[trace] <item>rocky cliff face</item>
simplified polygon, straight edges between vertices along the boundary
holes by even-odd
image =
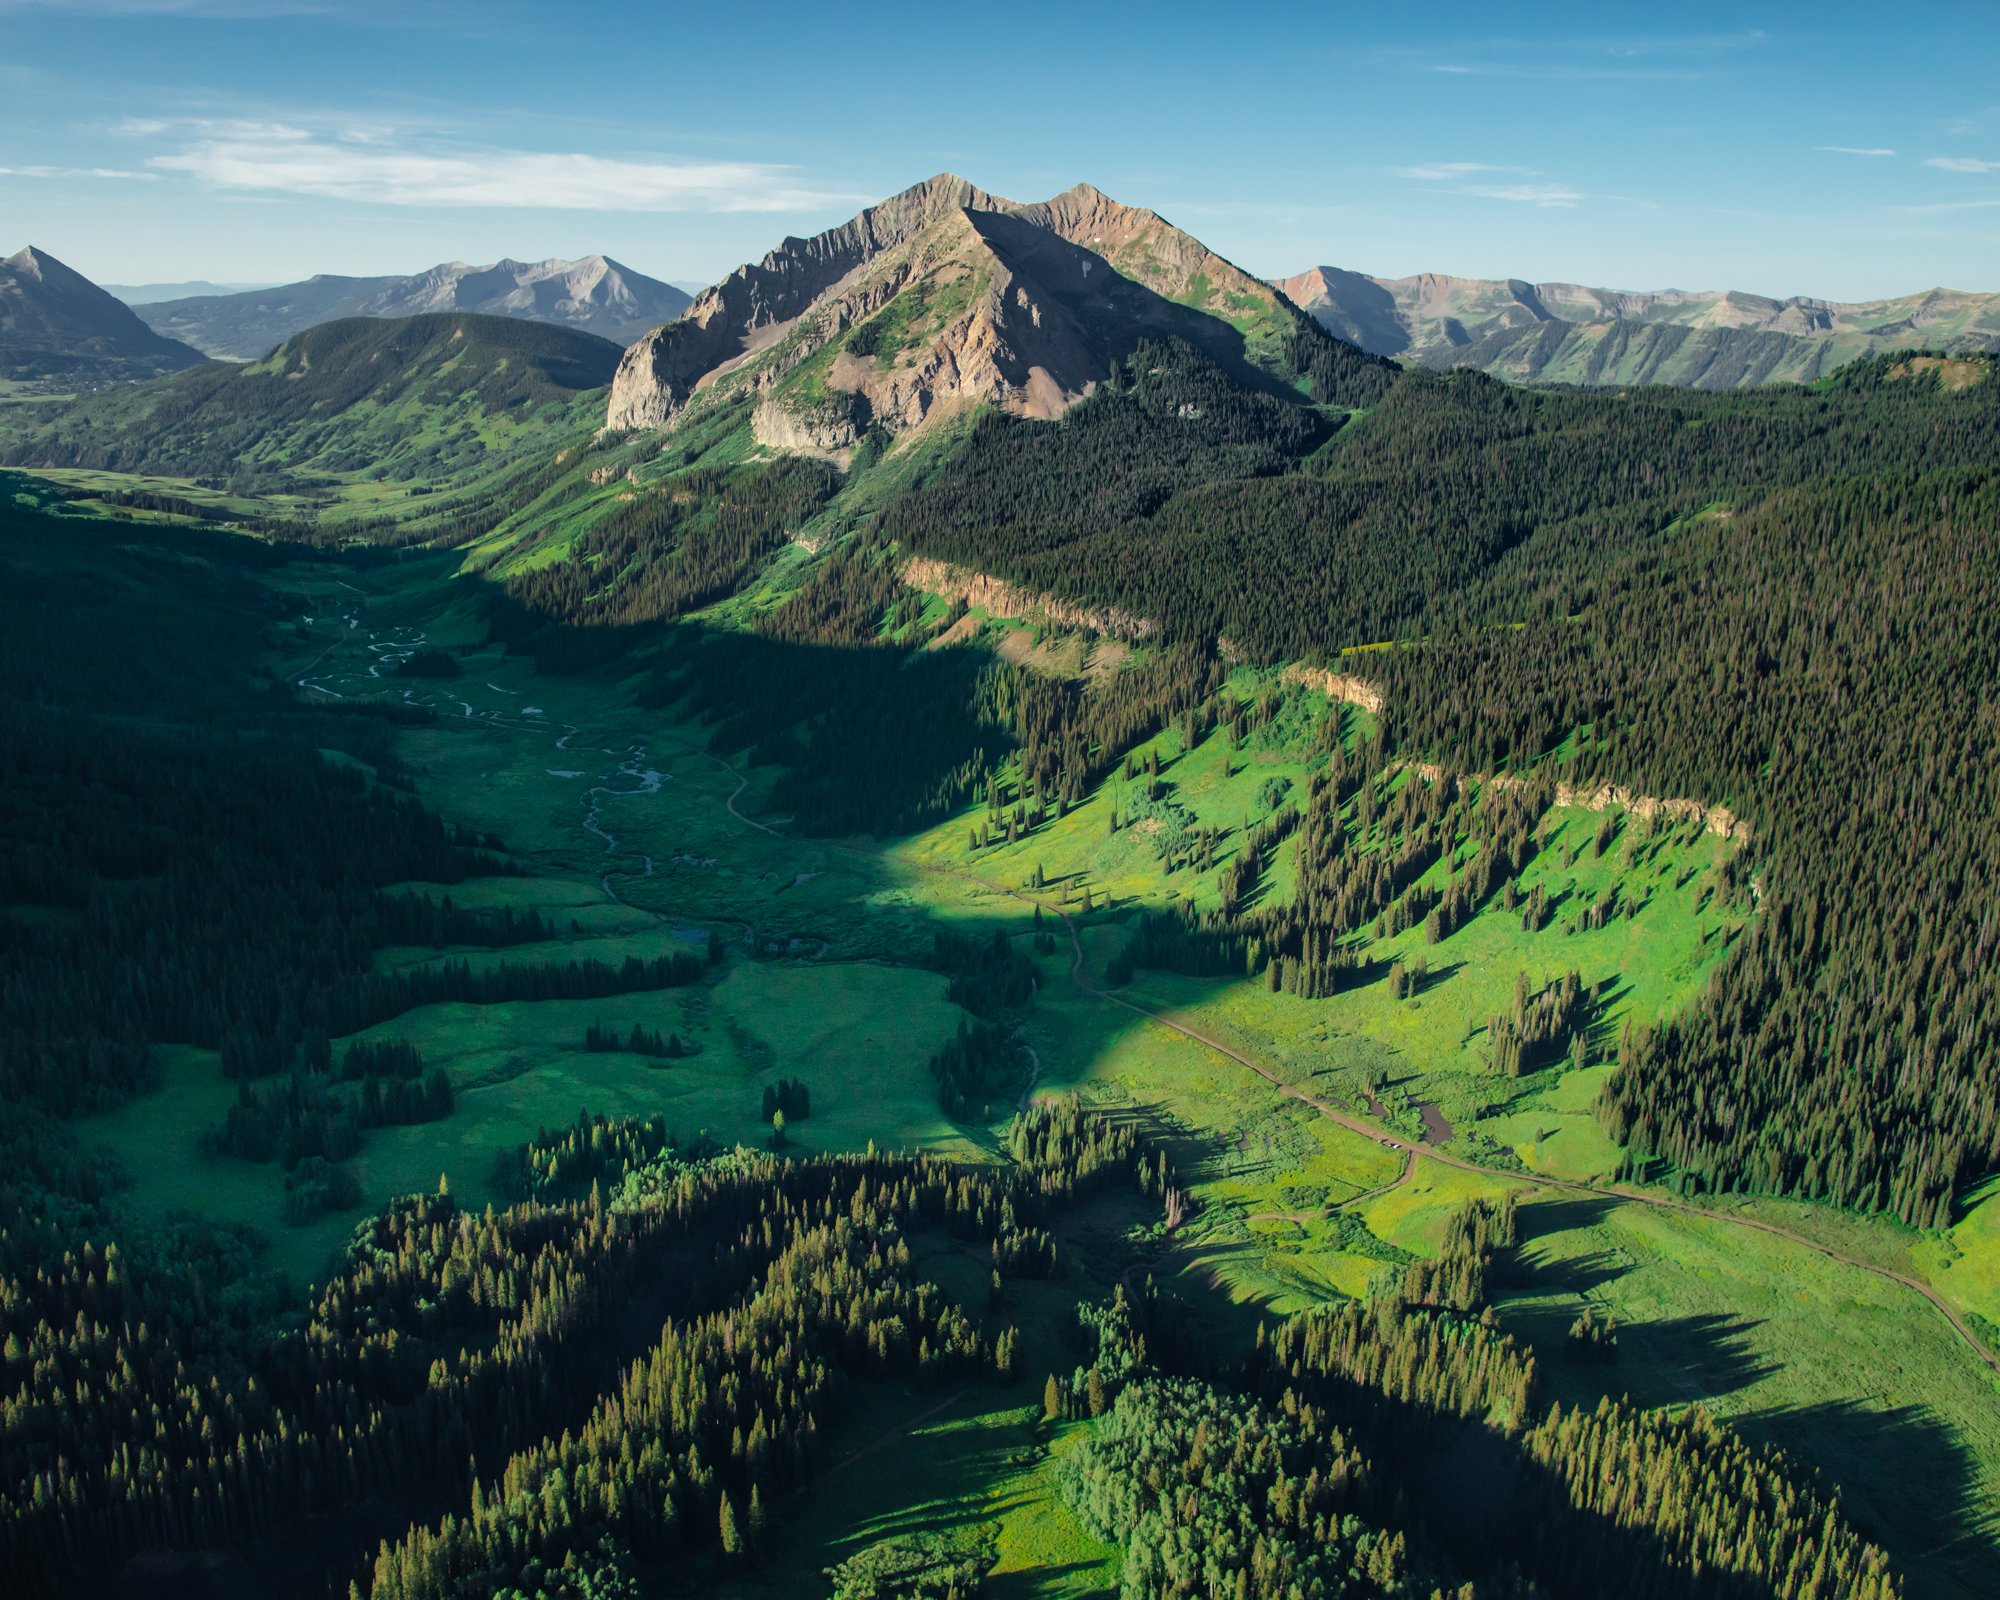
[[[670,428],[702,394],[754,393],[753,431],[759,442],[780,449],[836,450],[876,425],[897,435],[969,406],[987,404],[1041,419],[1058,415],[1102,381],[1119,351],[1147,331],[1193,337],[1244,365],[1279,348],[1299,313],[1288,301],[1151,212],[1121,205],[1086,184],[1031,206],[1004,200],[949,174],[933,178],[810,240],[792,240],[703,293],[680,320],[630,347],[613,385],[605,423],[613,430]]]
[[[1384,280],[1332,267],[1318,267],[1278,282],[1277,287],[1334,334],[1370,351],[1434,367],[1473,366],[1514,381],[1592,384],[1654,382],[1713,388],[1776,380],[1809,380],[1857,357],[1920,345],[1954,350],[2000,348],[2000,297],[1937,289],[1893,300],[1845,304],[1800,296],[1782,300],[1737,292],[1627,292],[1563,283],[1468,279],[1435,273]]]

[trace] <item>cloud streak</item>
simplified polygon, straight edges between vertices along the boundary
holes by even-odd
[[[2000,197],[1965,201],[1906,206],[1900,209],[1909,214],[1918,215],[1933,215],[1982,210],[2000,207]]]
[[[1957,173],[1978,174],[2000,171],[2000,160],[1986,160],[1977,158],[1948,156],[1934,156],[1926,159],[1926,165],[1936,169]]]
[[[1522,173],[1529,169],[1474,162],[1450,162],[1425,164],[1390,168],[1393,175],[1418,181],[1435,182],[1455,180],[1474,174],[1488,172]]]
[[[1463,187],[1456,192],[1479,198],[1557,208],[1573,208],[1587,197],[1582,193],[1562,184],[1543,183],[1537,184],[1477,185]]]
[[[175,153],[151,157],[150,168],[184,175],[219,191],[309,196],[382,205],[632,212],[728,212],[797,210],[858,196],[819,193],[796,186],[790,167],[758,163],[631,160],[573,152],[540,152],[500,148],[450,149],[408,146],[376,128],[330,136],[283,124],[240,123],[206,126],[202,135]]]
[[[0,176],[36,179],[80,179],[85,178],[134,181],[153,181],[159,174],[121,169],[94,167],[86,168],[43,165],[0,166]]]
[[[1391,175],[1427,184],[1452,184],[1448,192],[1464,196],[1547,207],[1572,208],[1588,197],[1564,183],[1548,182],[1469,183],[1462,181],[1481,174],[1537,176],[1535,168],[1477,162],[1440,162],[1390,168]]]
[[[1821,145],[1815,147],[1818,151],[1865,158],[1884,158],[1896,156],[1898,152],[1895,148],[1879,147],[1856,147],[1832,145]]]

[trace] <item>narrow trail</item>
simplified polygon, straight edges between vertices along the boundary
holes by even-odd
[[[1021,1044],[1031,1063],[1030,1073],[1016,1101],[1018,1112],[1025,1113],[1030,1107],[1034,1092],[1041,1078],[1042,1068],[1038,1052],[1023,1039]]]
[[[1072,948],[1070,979],[1077,991],[1159,1024],[1249,1070],[1285,1097],[1305,1104],[1336,1125],[1387,1148],[1405,1152],[1405,1172],[1384,1189],[1396,1188],[1413,1177],[1419,1155],[1465,1173],[1527,1187],[1611,1199],[1754,1231],[1777,1238],[1920,1295],[1937,1310],[1966,1348],[1995,1375],[2000,1377],[2000,1355],[1989,1349],[1957,1310],[1923,1279],[1854,1256],[1776,1223],[1732,1212],[1715,1210],[1617,1185],[1601,1185],[1489,1167],[1371,1124],[1305,1088],[1288,1083],[1275,1070],[1239,1050],[1167,1014],[1097,985],[1090,977],[1078,929],[1062,906],[959,869],[909,862],[918,871],[953,879],[1038,907],[1060,919]],[[777,836],[778,830],[744,815],[735,805],[750,779],[719,757],[710,757],[741,780],[727,802],[730,813],[758,830]],[[879,860],[882,849],[832,841],[830,849]]]
[[[1358,1205],[1393,1191],[1411,1181],[1417,1169],[1417,1150],[1406,1150],[1404,1163],[1397,1176],[1385,1183],[1358,1192],[1350,1196],[1307,1211],[1291,1212],[1275,1210],[1250,1213],[1247,1220],[1283,1220],[1302,1226],[1311,1221],[1322,1220],[1346,1208]]]

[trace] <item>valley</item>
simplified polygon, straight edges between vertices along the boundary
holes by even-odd
[[[349,316],[290,334],[263,359],[0,408],[0,1147],[10,1227],[0,1238],[0,1556],[31,1593],[339,1593],[393,1600],[829,1592],[844,1600],[1219,1593],[1395,1600],[1971,1600],[2000,1550],[2000,1014],[1994,1007],[1995,779],[2000,383],[1983,353],[1870,355],[1808,384],[1558,393],[1373,357],[1164,219],[1085,185],[1019,204],[944,173],[745,266],[630,346],[518,315]]]
[[[957,1119],[942,1113],[926,1059],[966,1017],[925,962],[937,929],[1005,939],[1032,958],[1041,987],[1013,1025],[1037,1064],[1031,1093],[1081,1092],[1087,1104],[1157,1129],[1189,1183],[1191,1219],[1140,1241],[1093,1222],[1054,1305],[1022,1308],[1031,1337],[1058,1349],[1067,1297],[1150,1278],[1214,1339],[1373,1285],[1435,1248],[1452,1209],[1477,1196],[1522,1193],[1520,1265],[1497,1299],[1501,1325],[1535,1349],[1558,1396],[1589,1401],[1607,1381],[1647,1405],[1701,1405],[1848,1486],[1846,1505],[1935,1594],[1970,1593],[1991,1545],[2000,1446],[1982,1354],[1914,1292],[1829,1253],[1917,1276],[1915,1235],[1767,1200],[1688,1205],[1627,1183],[1589,1108],[1606,1065],[1535,1075],[1511,1090],[1484,1059],[1485,1020],[1511,995],[1515,971],[1579,970],[1617,995],[1595,1029],[1669,1012],[1704,981],[1741,924],[1706,889],[1732,844],[1694,827],[1646,829],[1633,817],[1603,854],[1591,852],[1602,812],[1550,812],[1539,864],[1564,902],[1589,903],[1614,884],[1645,895],[1641,910],[1602,929],[1526,934],[1493,908],[1437,945],[1416,998],[1393,1000],[1383,979],[1324,1001],[1270,994],[1261,983],[1143,974],[1109,985],[1130,918],[1206,891],[1134,827],[1105,839],[1106,814],[1134,804],[1120,776],[1025,840],[967,854],[967,811],[890,845],[799,837],[769,802],[773,772],[718,758],[698,724],[625,708],[615,676],[549,677],[490,645],[437,556],[384,567],[305,563],[278,580],[312,620],[290,625],[272,669],[311,696],[431,705],[434,718],[397,736],[422,800],[446,819],[505,837],[513,876],[416,887],[465,907],[540,914],[555,937],[505,951],[507,961],[644,958],[719,944],[721,960],[696,987],[612,998],[419,1007],[359,1037],[408,1039],[453,1080],[456,1104],[445,1122],[373,1131],[349,1165],[361,1188],[355,1205],[273,1233],[268,1260],[301,1281],[316,1277],[362,1215],[392,1194],[439,1185],[474,1209],[510,1200],[503,1157],[579,1113],[659,1119],[679,1138],[762,1143],[761,1085],[798,1072],[813,1089],[812,1116],[785,1133],[795,1152],[897,1148],[985,1162],[1002,1152],[1011,1091]],[[916,1493],[936,1526],[997,1529],[1001,1574],[1020,1561],[1027,1594],[1093,1593],[1106,1558],[1062,1507],[1037,1456],[1023,1406],[1005,1394],[910,1400],[890,1476],[827,1473],[797,1553],[729,1588],[766,1594],[902,1525]],[[120,1205],[161,1215],[178,1206],[257,1228],[284,1204],[280,1169],[207,1154],[201,1140],[233,1096],[210,1053],[172,1059],[164,1087],[74,1129],[131,1175]],[[1303,787],[1315,763],[1314,730],[1331,710],[1360,735],[1367,718],[1294,686],[1277,718],[1246,743],[1155,741],[1183,825],[1237,831],[1276,785]],[[1564,1354],[1565,1331],[1583,1306],[1617,1319],[1621,1357],[1602,1377]],[[582,1048],[594,1023],[671,1032],[696,1052],[669,1062]],[[1960,1462],[1954,1493],[1897,1493],[1882,1461]],[[418,648],[448,652],[459,671],[437,686],[395,673]],[[496,957],[475,949],[384,949],[383,969]],[[1377,968],[1427,953],[1418,928],[1371,950]],[[1022,623],[974,615],[994,649]],[[1436,1147],[1418,1109],[1435,1105],[1451,1133]],[[1268,891],[1283,896],[1293,869],[1279,858]],[[1231,681],[1238,695],[1278,689],[1253,677]],[[2000,1306],[1974,1295],[1960,1311],[1991,1317]]]

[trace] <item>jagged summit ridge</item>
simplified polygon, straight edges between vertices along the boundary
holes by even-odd
[[[790,239],[701,294],[680,320],[630,347],[614,384],[605,422],[610,430],[670,428],[703,390],[755,391],[755,437],[772,448],[838,451],[874,424],[898,434],[965,405],[990,404],[1034,417],[1054,417],[1103,380],[1117,351],[1139,331],[1171,332],[1268,354],[1300,314],[1277,293],[1148,210],[1123,205],[1085,182],[1037,204],[1009,201],[946,172],[900,192],[812,239]]]

